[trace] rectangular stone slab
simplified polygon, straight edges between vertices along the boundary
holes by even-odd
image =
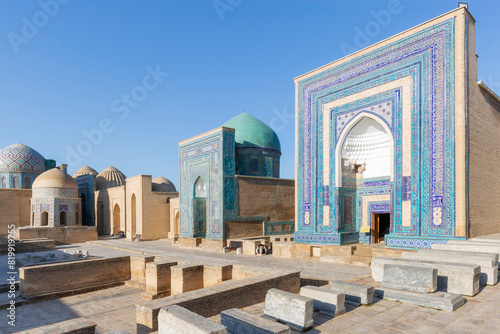
[[[179,334],[183,333],[190,334],[227,334],[228,332],[226,328],[222,325],[214,322],[184,308],[176,305],[165,307],[160,310],[158,318],[158,334]]]
[[[284,322],[289,325],[292,329],[300,331],[305,331],[313,326],[313,299],[297,295],[277,289],[271,289],[266,293],[265,304],[265,315],[273,319]]]
[[[428,294],[424,294],[413,292],[385,288],[375,290],[375,295],[380,298],[399,301],[436,309],[447,311],[454,311],[465,303],[465,299],[461,295],[439,292]]]
[[[480,242],[493,243],[500,244],[500,239],[489,238],[477,237],[478,238],[473,238],[469,239],[469,241]]]
[[[407,260],[433,262],[445,261],[449,263],[468,264],[479,265],[481,270],[480,279],[480,285],[495,285],[498,281],[498,261],[494,259],[498,258],[498,254],[490,253],[467,252],[425,249],[426,250],[420,250],[416,252],[404,252],[401,254],[401,258]]]
[[[331,282],[331,289],[339,290],[345,293],[345,300],[353,301],[362,304],[371,304],[373,301],[374,287],[367,285],[356,283],[338,280]]]
[[[288,334],[292,332],[289,327],[285,325],[257,316],[236,308],[235,308],[221,312],[221,323],[231,333],[267,334]]]
[[[462,242],[464,243],[458,243],[436,244],[432,244],[431,247],[432,249],[441,250],[450,250],[459,251],[474,252],[489,253],[493,253],[500,254],[500,245],[492,243]]]
[[[340,314],[345,313],[345,293],[339,290],[323,288],[314,286],[305,286],[300,289],[300,295],[314,299],[314,309],[318,310],[323,313],[333,316]]]
[[[387,288],[424,293],[428,293],[435,292],[437,288],[437,269],[417,266],[411,266],[391,264],[385,264],[383,278],[381,286]]]
[[[497,265],[499,261],[499,254],[494,252],[473,252],[469,251],[451,250],[428,249],[420,249],[415,253],[424,254],[441,254],[444,256],[456,257],[469,256],[480,256],[485,258],[483,259],[489,259],[492,261],[491,265]]]
[[[371,266],[373,279],[378,282],[381,282],[384,274],[384,265],[388,264],[416,266],[415,265],[431,268],[436,268],[438,271],[438,291],[461,294],[471,296],[473,296],[479,292],[479,285],[480,267],[476,265],[464,264],[459,264],[443,262],[427,262],[413,261],[396,258],[390,258],[380,257],[372,259]]]

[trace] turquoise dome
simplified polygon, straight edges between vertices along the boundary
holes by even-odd
[[[281,147],[279,139],[277,135],[270,127],[260,120],[245,112],[229,120],[223,124],[224,127],[233,128],[235,129],[235,137],[236,147],[255,147],[273,149],[281,152]]]

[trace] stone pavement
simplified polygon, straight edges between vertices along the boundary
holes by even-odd
[[[455,312],[450,312],[421,307],[396,301],[384,300],[375,297],[373,304],[366,306],[356,306],[346,303],[346,309],[347,313],[333,318],[329,316],[321,315],[315,311],[314,316],[314,328],[305,332],[306,334],[327,333],[347,333],[351,334],[374,333],[410,333],[431,334],[435,333],[452,334],[472,333],[485,334],[500,333],[500,284],[496,286],[488,286],[479,294],[474,297],[467,297],[467,303]],[[260,316],[264,315],[264,302],[243,309],[248,312]],[[369,277],[352,280],[360,283],[378,286],[378,284]],[[220,315],[209,318],[214,321],[220,322]]]
[[[347,313],[333,318],[317,314],[314,318],[316,327],[306,333],[496,333],[500,333],[500,283],[496,286],[487,286],[476,297],[467,297],[467,303],[455,312],[440,311],[394,301],[376,299],[375,303],[369,306],[358,306],[346,305]],[[120,286],[103,290],[20,306],[16,310],[17,321],[15,329],[8,326],[6,318],[7,310],[0,310],[0,333],[10,333],[78,317],[85,317],[97,323],[97,333],[107,333],[119,330],[126,330],[135,334],[135,304],[140,298],[140,290],[125,286]],[[378,286],[370,277],[368,267],[359,267],[350,265],[274,258],[268,255],[263,257],[220,253],[193,249],[180,248],[164,241],[158,241],[135,243],[123,240],[102,240],[92,244],[71,245],[73,249],[80,248],[89,250],[91,255],[112,256],[142,252],[172,257],[200,263],[234,263],[267,268],[301,269],[305,277],[329,280],[343,279]],[[244,309],[258,315],[263,314],[264,306],[262,303]],[[211,318],[217,321],[219,316]]]
[[[355,266],[347,264],[280,258],[273,257],[272,255],[260,256],[231,253],[224,254],[221,252],[210,251],[191,248],[182,248],[177,245],[172,245],[171,240],[162,240],[141,242],[137,243],[129,241],[125,239],[116,239],[112,240],[105,240],[93,241],[91,245],[100,245],[148,254],[166,256],[189,262],[205,264],[238,264],[272,269],[276,268],[301,271],[301,277],[328,280],[342,280],[366,274],[371,272],[369,267],[363,266]],[[87,244],[78,244],[82,247],[87,247]]]

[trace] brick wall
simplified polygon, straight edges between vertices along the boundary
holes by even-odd
[[[203,287],[208,287],[218,285],[225,281],[232,279],[232,273],[233,265],[204,265],[203,280]]]
[[[244,238],[247,237],[264,236],[264,220],[257,220],[255,221],[225,221],[225,235],[226,239]]]
[[[123,282],[130,279],[130,256],[112,258],[85,260],[71,262],[25,267],[19,268],[20,286],[20,290],[22,298],[27,298],[81,289],[115,283]]]
[[[30,225],[30,199],[32,195],[32,189],[0,189],[0,242],[6,240],[9,225],[14,225],[17,227]]]
[[[500,232],[500,109],[500,103],[477,84],[477,61],[474,51],[474,25],[470,24],[469,42],[471,46],[469,52],[469,155],[469,223],[469,233],[470,237]]]
[[[150,302],[144,302],[137,305],[137,334],[150,333],[158,330],[158,315],[161,308],[172,305],[178,305],[205,317],[215,316],[226,309],[247,307],[259,303],[264,302],[266,294],[269,289],[274,288],[294,293],[298,293],[300,288],[300,272],[277,272],[279,273],[266,274],[240,280],[224,282],[220,285],[189,292],[160,299]]]
[[[81,334],[91,334],[95,333],[96,324],[84,318],[77,318],[68,320],[55,323],[51,325],[34,328],[19,332],[13,334],[29,334],[52,333]]]
[[[49,325],[31,329],[15,333],[16,334],[29,334],[52,333],[81,334],[91,334],[95,333],[96,324],[84,318],[76,318],[56,323]]]
[[[20,228],[16,229],[16,239],[20,240],[41,238],[52,239],[56,241],[56,244],[81,243],[98,239],[97,234],[97,227],[93,226],[67,226],[65,227],[38,227]]]
[[[237,176],[238,204],[239,216],[247,217],[256,216],[261,216],[270,217],[270,221],[287,221],[294,220],[294,192],[295,188],[294,184],[294,180],[271,178],[241,176]]]
[[[55,249],[55,241],[47,239],[39,239],[37,240],[26,240],[22,242],[16,242],[14,246],[15,248],[15,252],[18,253],[35,252],[53,250]],[[7,254],[9,245],[8,242],[4,244],[0,244],[0,255]]]
[[[142,298],[150,300],[159,298],[170,295],[171,287],[171,267],[177,265],[177,262],[167,261],[154,261],[146,264],[146,287],[145,292],[141,293]]]
[[[173,295],[195,290],[203,288],[203,280],[204,282],[203,273],[203,265],[178,265],[171,267],[171,294]]]
[[[146,289],[146,264],[154,261],[156,257],[152,256],[140,255],[130,256],[130,275],[131,273],[130,281],[125,282],[129,286],[141,289]]]

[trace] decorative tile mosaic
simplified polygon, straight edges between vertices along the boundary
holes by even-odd
[[[411,227],[401,227],[400,213],[403,194],[407,198],[408,180],[402,182],[400,152],[395,146],[395,171],[392,197],[394,214],[395,233],[411,234],[429,237],[454,237],[454,58],[454,20],[450,19],[372,52],[298,82],[298,141],[299,145],[298,178],[298,234],[306,242],[314,242],[304,236],[308,234],[316,235],[316,231],[327,230],[321,225],[324,195],[319,191],[323,185],[323,158],[323,143],[323,108],[323,104],[405,77],[411,78],[412,158],[411,192],[412,210]],[[401,112],[400,99],[391,100],[393,112],[392,124],[394,140],[397,144],[401,139]],[[337,226],[338,217],[335,209],[338,199],[333,196],[334,189],[330,186],[330,221],[335,221]],[[382,111],[383,104],[379,103],[372,111],[389,125],[389,121]],[[339,108],[332,111],[332,119],[339,121],[335,112],[341,112]],[[338,134],[332,135],[329,145],[334,145]],[[334,184],[335,173],[330,173],[329,184]],[[333,129],[339,133],[346,124],[341,124]],[[356,116],[344,114],[346,122]],[[366,111],[366,108],[359,108],[359,112]]]
[[[14,144],[5,148],[0,151],[0,172],[22,172],[39,174],[45,172],[45,158],[40,154],[38,152],[27,146],[22,144]]]

